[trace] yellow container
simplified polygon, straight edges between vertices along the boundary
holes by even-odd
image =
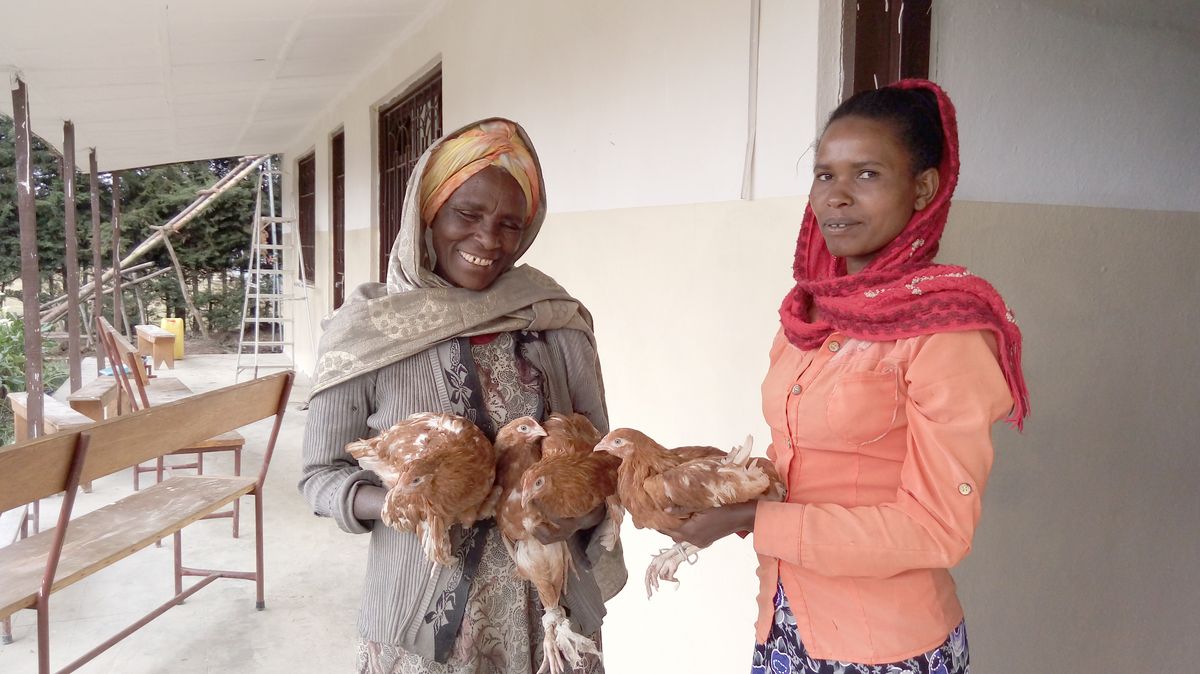
[[[180,318],[168,318],[161,319],[160,327],[175,334],[174,349],[174,359],[182,359],[184,356],[184,319]]]

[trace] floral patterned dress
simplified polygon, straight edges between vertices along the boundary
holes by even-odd
[[[870,665],[812,658],[807,652],[798,632],[795,619],[781,585],[778,585],[774,600],[774,619],[765,644],[756,644],[750,674],[969,674],[969,660],[965,623],[960,622],[943,644],[928,652],[900,662]]]
[[[389,644],[360,640],[356,671],[362,674],[512,674],[537,671],[542,661],[542,606],[531,584],[518,577],[497,527],[489,526],[483,540],[483,550],[470,587],[460,628],[446,664],[432,661]],[[545,411],[542,375],[525,356],[523,344],[534,337],[516,333],[500,333],[470,339],[470,364],[464,358],[456,366],[462,371],[451,374],[451,380],[460,382],[464,398],[477,393],[489,417],[480,425],[496,429],[521,416],[544,417]],[[589,674],[603,673],[602,662],[590,658],[579,672]],[[464,542],[469,544],[473,537],[466,536]]]

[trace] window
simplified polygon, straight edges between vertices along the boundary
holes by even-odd
[[[345,278],[345,155],[344,132],[340,131],[333,136],[331,143],[332,217],[333,259],[333,310],[339,308],[344,300]]]
[[[304,279],[311,284],[314,278],[315,260],[315,156],[312,152],[297,161],[298,187],[298,234],[300,241]]]
[[[881,87],[904,78],[928,78],[929,71],[931,0],[847,0],[844,5],[845,24],[843,50],[847,74],[853,73],[846,96],[866,90]]]
[[[379,137],[380,214],[379,247],[379,281],[386,282],[388,261],[391,248],[399,232],[405,191],[410,174],[422,153],[442,135],[442,82],[440,69],[414,87],[396,102],[380,110],[378,123]]]

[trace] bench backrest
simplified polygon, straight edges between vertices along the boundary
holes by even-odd
[[[102,316],[96,316],[97,333],[113,369],[113,375],[130,401],[131,410],[139,410],[150,406],[146,390],[148,379],[138,349],[121,334]]]
[[[87,482],[274,415],[275,423],[265,452],[259,476],[260,487],[265,475],[291,387],[293,373],[283,372],[103,421],[79,430],[63,431],[0,449],[0,512],[65,491],[70,483],[69,475],[78,445],[86,446],[79,481]]]

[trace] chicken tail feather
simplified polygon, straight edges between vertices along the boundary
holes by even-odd
[[[726,456],[725,463],[737,465],[745,465],[750,458],[753,447],[753,436],[748,434],[743,444],[732,449]]]

